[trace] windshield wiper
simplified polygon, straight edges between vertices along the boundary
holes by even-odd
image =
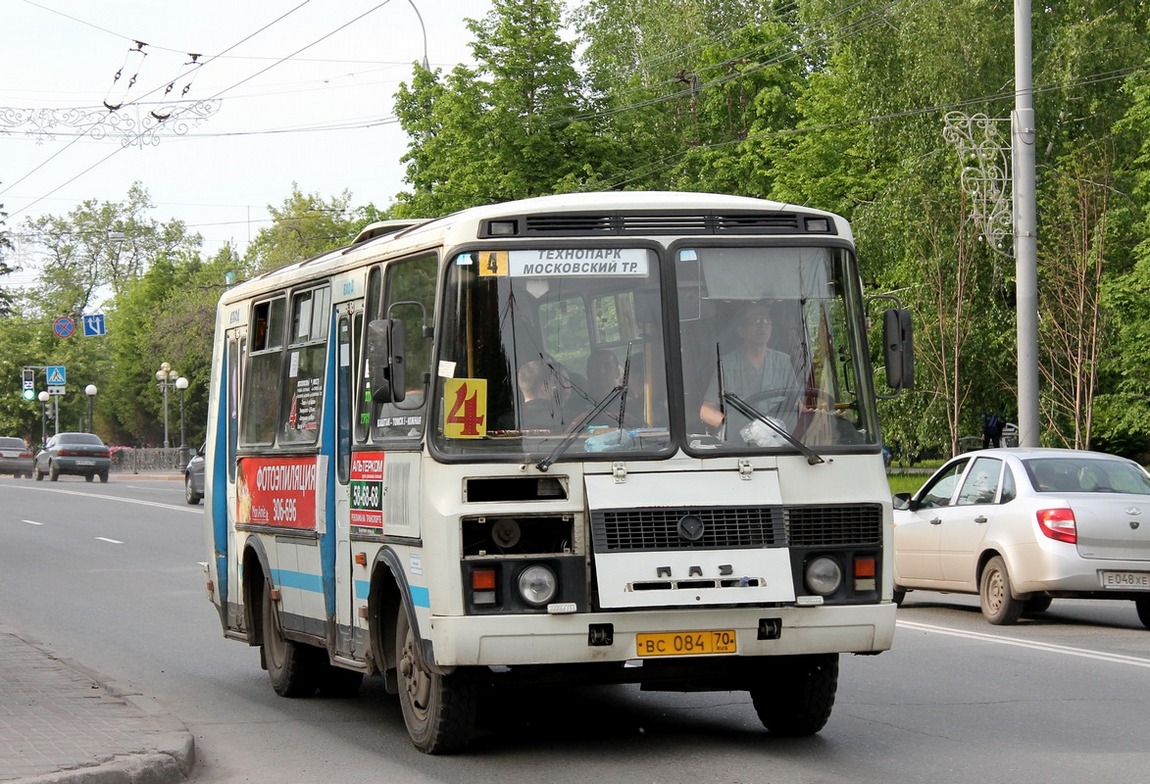
[[[572,443],[576,440],[586,424],[600,413],[620,394],[626,395],[626,381],[610,390],[607,395],[576,423],[548,456],[535,465],[541,472],[546,472],[555,461],[566,452]]]
[[[730,406],[748,418],[757,420],[766,425],[806,456],[809,465],[826,462],[819,454],[793,436],[784,428],[760,412],[733,393],[725,392],[723,398]]]

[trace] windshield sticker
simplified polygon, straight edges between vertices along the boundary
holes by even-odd
[[[446,379],[444,383],[444,392],[446,412],[443,431],[446,438],[459,439],[484,438],[487,433],[487,379],[463,379]]]
[[[594,248],[557,248],[538,250],[508,252],[508,267],[510,276],[515,277],[644,276],[648,275],[648,255],[644,249]]]
[[[487,251],[476,254],[479,260],[478,270],[481,277],[486,276],[497,276],[504,277],[508,275],[508,251]]]

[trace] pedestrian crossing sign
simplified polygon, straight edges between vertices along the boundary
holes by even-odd
[[[48,366],[46,370],[47,382],[47,386],[64,386],[66,383],[66,370],[65,366]]]

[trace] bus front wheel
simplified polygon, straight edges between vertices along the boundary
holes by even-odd
[[[445,754],[463,749],[470,740],[475,728],[478,698],[478,686],[463,673],[442,675],[425,668],[416,648],[419,644],[405,610],[401,607],[397,613],[396,636],[396,657],[401,707],[407,729],[414,745],[421,751],[428,754]]]
[[[315,664],[317,649],[286,639],[283,634],[278,610],[272,598],[272,586],[266,583],[262,598],[262,657],[276,694],[285,697],[310,697],[317,689],[317,670]]]
[[[792,737],[809,736],[819,732],[830,718],[836,694],[839,668],[839,654],[819,654],[781,658],[774,666],[765,668],[769,675],[750,689],[753,704],[762,724],[772,735]]]

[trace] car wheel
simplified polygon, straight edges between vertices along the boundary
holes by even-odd
[[[57,466],[53,464],[49,464],[49,479],[54,482],[58,480],[60,474],[59,470]]]
[[[762,683],[749,688],[753,704],[761,723],[773,736],[798,737],[813,735],[821,730],[831,714],[836,695],[839,669],[839,654],[817,654],[803,656],[781,657],[763,665],[766,675]]]
[[[92,474],[86,474],[84,478],[85,478],[85,481],[90,483],[94,481],[96,475]]]
[[[35,480],[38,481],[42,481],[44,477],[44,473],[40,471],[38,469],[34,471],[35,475]]]
[[[1024,602],[1014,598],[1011,592],[1009,577],[1004,561],[1000,556],[995,556],[985,565],[980,582],[980,602],[982,613],[992,625],[1010,625],[1018,620],[1024,610]]]
[[[307,645],[286,639],[283,635],[278,609],[271,598],[272,588],[269,582],[264,587],[261,607],[262,655],[275,692],[282,697],[310,697],[315,693],[317,685],[315,664],[319,650]]]
[[[99,474],[99,476],[101,483],[107,483],[109,479],[109,473],[106,471]]]
[[[202,495],[194,491],[193,483],[190,475],[185,475],[185,499],[187,504],[192,505],[198,505],[202,499]]]
[[[1135,598],[1135,605],[1138,616],[1143,625],[1150,630],[1150,597]]]
[[[895,586],[892,597],[893,601],[897,606],[901,607],[906,595],[906,589],[896,586]]]
[[[399,607],[396,628],[396,657],[400,704],[405,723],[412,742],[421,751],[428,754],[442,754],[460,750],[465,747],[473,735],[478,709],[478,684],[459,671],[451,675],[441,675],[423,667],[417,649],[418,642],[404,608]]]

